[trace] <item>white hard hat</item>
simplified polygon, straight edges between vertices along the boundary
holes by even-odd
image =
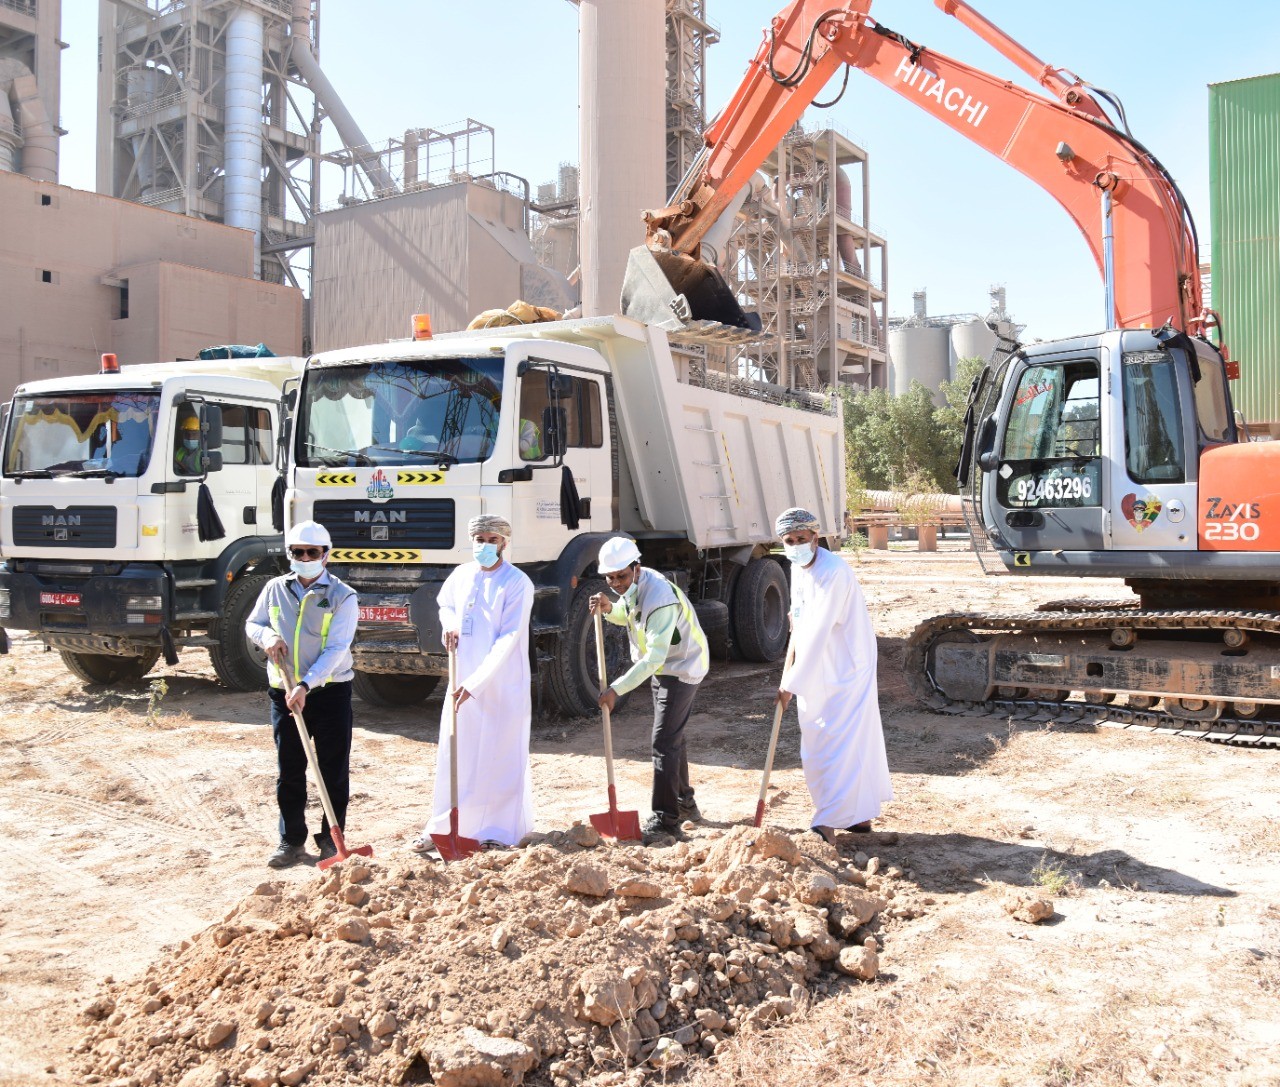
[[[641,555],[638,547],[634,540],[624,537],[613,537],[606,541],[600,548],[597,565],[600,574],[620,572],[633,564],[641,561]]]
[[[289,530],[286,541],[287,546],[301,545],[306,546],[318,546],[327,549],[331,548],[331,538],[329,532],[324,526],[313,520],[307,520],[293,525]]]

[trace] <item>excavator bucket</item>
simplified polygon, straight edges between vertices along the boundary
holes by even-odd
[[[714,266],[684,254],[668,251],[654,251],[645,245],[631,249],[622,289],[621,308],[625,316],[660,327],[671,333],[684,333],[725,342],[744,342],[758,337],[761,326],[759,314],[744,312],[724,278]]]

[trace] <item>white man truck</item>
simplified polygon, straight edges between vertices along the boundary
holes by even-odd
[[[273,523],[272,490],[279,473],[276,464],[282,387],[301,369],[301,359],[271,358],[118,366],[106,355],[102,374],[31,382],[17,387],[3,427],[0,467],[0,628],[33,631],[86,683],[140,680],[162,656],[176,664],[181,648],[207,648],[220,680],[236,690],[265,688],[265,661],[243,634],[244,620],[266,579],[285,568],[281,526]],[[0,651],[8,651],[8,639],[0,629]]]
[[[594,567],[601,542],[619,532],[636,538],[646,564],[677,580],[694,600],[714,651],[766,662],[781,658],[787,639],[788,577],[772,550],[774,516],[789,505],[804,505],[819,515],[828,545],[838,539],[843,513],[844,445],[838,403],[710,372],[689,355],[676,358],[663,329],[616,316],[507,327],[328,352],[309,358],[302,378],[288,469],[286,522],[315,519],[332,535],[331,568],[360,593],[361,618],[354,647],[357,694],[378,704],[408,704],[426,697],[446,671],[435,597],[453,566],[471,560],[468,520],[482,513],[501,515],[514,526],[507,558],[529,574],[536,588],[530,644],[540,690],[565,715],[593,712],[597,685],[587,599],[604,586]],[[611,627],[610,664],[625,654],[625,637]]]

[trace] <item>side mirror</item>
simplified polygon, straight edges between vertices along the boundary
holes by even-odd
[[[204,404],[203,418],[206,450],[211,451],[220,449],[223,439],[223,419],[221,407],[216,405]]]
[[[223,470],[223,454],[219,451],[208,451],[203,458],[203,465],[205,473],[211,473]]]
[[[980,455],[977,462],[979,469],[985,472],[995,470],[999,465],[1000,461],[997,454],[989,451]]]
[[[556,373],[548,373],[547,380],[547,395],[552,400],[566,398],[571,395],[573,387],[573,378]]]
[[[548,407],[542,411],[542,446],[544,455],[560,458],[564,456],[567,446],[567,414],[564,408]]]

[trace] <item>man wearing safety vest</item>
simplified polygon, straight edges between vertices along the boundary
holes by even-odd
[[[646,843],[663,834],[678,835],[681,820],[701,820],[690,781],[684,732],[697,690],[709,667],[708,643],[686,594],[657,571],[641,566],[641,554],[634,540],[616,536],[602,544],[596,565],[611,591],[620,597],[616,605],[602,593],[591,596],[589,604],[610,622],[627,628],[633,666],[599,695],[599,705],[612,711],[618,698],[650,679],[654,700],[652,813],[641,826]]]
[[[246,635],[267,653],[273,733],[278,759],[277,797],[280,843],[266,863],[280,869],[306,859],[307,758],[291,713],[299,711],[313,740],[319,765],[340,829],[344,829],[349,793],[349,760],[352,735],[352,682],[354,674],[351,647],[358,623],[357,593],[326,570],[331,541],[328,531],[315,521],[305,521],[291,527],[286,542],[292,572],[267,583],[246,623]],[[322,860],[336,853],[325,816],[315,839]]]

